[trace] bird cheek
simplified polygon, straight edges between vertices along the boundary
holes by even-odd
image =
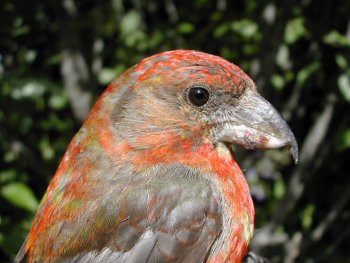
[[[188,102],[183,102],[187,104],[185,105],[183,105],[180,110],[180,114],[186,118],[186,119],[190,120],[195,119],[193,118],[197,115],[193,108],[192,106],[191,108],[191,106],[186,103]]]

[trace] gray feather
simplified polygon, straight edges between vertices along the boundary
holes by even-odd
[[[142,181],[142,185],[138,185],[138,177],[146,175],[136,174],[129,186],[129,191],[123,194],[123,200],[118,200],[116,206],[123,204],[127,205],[128,218],[117,226],[116,230],[108,236],[102,248],[84,252],[64,260],[64,262],[75,262],[79,263],[94,262],[144,263],[159,262],[202,262],[206,259],[211,247],[221,232],[220,201],[220,195],[214,192],[210,181],[196,170],[180,165],[173,165],[169,167],[163,166],[157,166],[152,171],[153,176],[146,182]],[[152,202],[156,202],[156,206],[152,206]]]

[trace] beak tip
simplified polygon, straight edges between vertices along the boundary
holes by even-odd
[[[299,160],[299,153],[297,144],[295,140],[291,143],[291,145],[289,150],[294,160],[295,165],[297,165]]]

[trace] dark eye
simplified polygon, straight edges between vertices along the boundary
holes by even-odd
[[[195,87],[190,88],[188,92],[188,98],[191,104],[198,107],[205,105],[209,99],[209,94],[208,90],[202,87],[195,86]]]

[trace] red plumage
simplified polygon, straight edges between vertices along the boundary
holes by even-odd
[[[108,87],[97,102],[77,134],[72,140],[40,205],[28,237],[16,260],[20,262],[24,256],[28,262],[180,262],[241,262],[248,249],[248,245],[253,233],[254,210],[247,183],[228,145],[232,143],[248,148],[273,148],[287,146],[291,148],[293,156],[297,157],[297,146],[293,135],[286,124],[272,106],[257,93],[253,81],[238,67],[219,57],[189,50],[179,50],[162,53],[143,60],[120,76]]]

